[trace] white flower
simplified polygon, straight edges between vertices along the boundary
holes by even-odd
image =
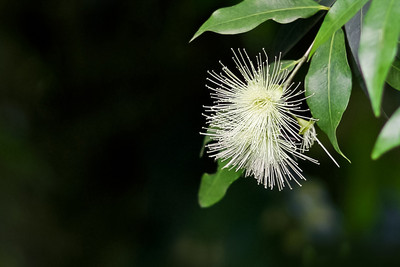
[[[275,58],[275,63],[272,69],[268,64],[268,56],[264,53],[266,58],[264,62],[261,53],[256,58],[257,63],[255,67],[244,50],[236,53],[232,50],[234,54],[233,59],[241,76],[239,77],[221,63],[223,73],[209,72],[212,79],[208,79],[214,86],[206,86],[212,90],[211,97],[215,100],[213,105],[206,108],[206,117],[208,126],[206,135],[210,136],[215,142],[208,145],[211,156],[226,162],[224,168],[245,169],[245,176],[253,175],[263,185],[272,189],[276,185],[280,191],[286,184],[291,188],[289,181],[293,180],[300,185],[296,178],[305,179],[295,158],[319,163],[315,160],[301,153],[309,148],[309,144],[301,149],[304,139],[303,135],[298,134],[300,127],[293,112],[301,112],[300,106],[303,98],[299,96],[303,93],[290,86],[284,84],[289,72],[283,69],[279,59]]]

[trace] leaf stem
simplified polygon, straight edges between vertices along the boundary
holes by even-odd
[[[303,63],[307,61],[308,55],[309,55],[314,43],[315,42],[313,42],[303,56],[298,60],[297,61],[298,63],[295,68],[291,73],[287,80],[285,82],[283,86],[283,90],[285,90],[291,83],[298,70],[299,70]]]

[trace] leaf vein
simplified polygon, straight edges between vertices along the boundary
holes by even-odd
[[[331,42],[330,45],[328,61],[328,73],[327,77],[328,93],[328,109],[330,121],[331,130],[335,131],[334,130],[332,115],[331,98],[331,90],[330,86],[331,78],[331,60],[333,48],[333,44],[336,32],[332,36]]]

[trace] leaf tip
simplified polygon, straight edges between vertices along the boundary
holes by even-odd
[[[369,96],[372,109],[373,113],[376,118],[380,117],[381,113],[381,109],[382,93],[380,94],[378,93],[377,95],[377,90],[375,90],[370,84],[369,86],[368,82],[366,83],[367,87]],[[382,87],[383,89],[383,84]]]
[[[196,39],[198,35],[195,34],[189,41],[188,43],[190,43],[195,39]]]
[[[380,157],[380,153],[379,153],[374,150],[373,150],[371,154],[371,158],[372,160],[376,160]]]
[[[190,43],[204,32],[203,30],[199,29],[193,36],[189,41],[189,43]]]
[[[373,112],[376,118],[379,118],[380,116],[380,112],[381,114],[380,106],[379,108],[376,104],[373,108]]]
[[[379,141],[379,136],[377,141],[376,141],[371,153],[371,159],[374,160],[378,160],[386,151],[387,153],[387,150],[385,151],[381,149]]]
[[[203,27],[199,27],[201,28],[199,29],[198,30],[193,36],[190,40],[189,43],[190,43],[195,39],[205,32],[206,31],[208,30],[203,28],[205,27],[201,26]]]
[[[209,203],[206,203],[202,202],[199,198],[199,201],[198,202],[200,207],[204,209],[205,208],[207,208],[213,205]]]
[[[341,150],[339,147],[338,143],[337,142],[336,136],[335,135],[335,139],[332,140],[330,137],[331,141],[331,142],[333,146],[337,153],[343,157],[345,159],[351,164],[351,160],[347,157],[345,155]]]
[[[339,149],[339,151],[338,151],[340,155],[344,158],[351,164],[352,163],[350,159],[345,156],[343,152]]]

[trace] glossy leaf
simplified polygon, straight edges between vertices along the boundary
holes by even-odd
[[[359,53],[359,59],[364,79],[366,83],[372,106],[375,116],[380,116],[381,101],[383,93],[383,86],[395,56],[397,48],[397,43],[400,32],[400,0],[380,0],[378,1],[372,1],[371,5],[364,19],[361,34]]]
[[[336,151],[347,159],[340,149],[337,141],[336,130],[339,124],[343,114],[348,104],[351,92],[352,83],[351,76],[351,71],[347,61],[343,32],[340,28],[329,40],[318,48],[312,59],[309,70],[306,76],[305,82],[306,96],[308,96],[307,102],[314,118],[318,119],[317,124],[327,135]]]
[[[386,79],[386,82],[392,87],[398,90],[400,90],[400,58],[396,56],[394,62],[391,64],[391,68],[388,75]]]
[[[313,47],[310,53],[309,58],[311,57],[318,47],[327,41],[333,34],[350,20],[362,7],[369,0],[337,0],[333,5],[326,15],[324,20],[319,30],[315,39]]]
[[[328,8],[317,3],[311,0],[257,0],[245,0],[242,2],[233,6],[219,9],[213,13],[209,19],[203,24],[190,41],[193,40],[206,31],[211,31],[222,34],[234,34],[243,33],[253,29],[263,22],[271,19],[280,23],[289,23],[300,18],[306,18],[311,16],[320,10],[327,10]]]
[[[209,207],[220,201],[224,196],[229,186],[236,180],[240,177],[243,171],[239,170],[237,173],[235,170],[230,170],[222,168],[225,165],[219,161],[218,166],[217,172],[213,174],[209,174],[205,173],[202,177],[199,192],[199,203],[202,208]]]
[[[371,155],[372,159],[378,159],[381,155],[390,150],[400,145],[400,107],[396,111],[385,125],[379,135],[374,147]]]

